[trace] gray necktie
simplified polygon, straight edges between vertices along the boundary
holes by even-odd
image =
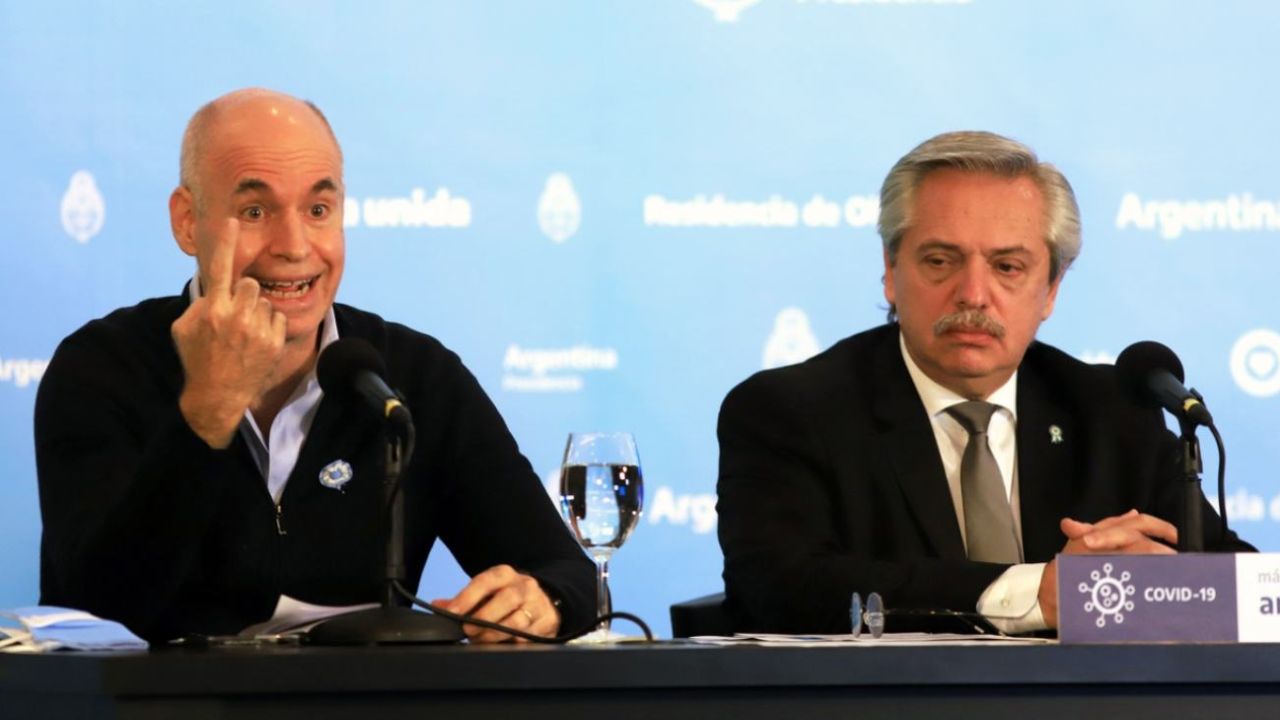
[[[1019,563],[1020,555],[1009,503],[1000,471],[989,445],[987,433],[989,422],[998,406],[980,401],[961,402],[946,409],[968,432],[969,440],[961,460],[961,489],[967,540],[967,553],[970,560],[995,563]]]

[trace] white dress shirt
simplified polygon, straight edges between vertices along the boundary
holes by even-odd
[[[921,370],[912,357],[900,334],[900,348],[911,379],[930,419],[962,537],[967,542],[960,473],[961,461],[968,442],[968,433],[946,409],[969,399],[940,385]],[[1013,565],[986,589],[977,604],[977,610],[1003,632],[1027,632],[1046,628],[1038,602],[1039,583],[1045,563]],[[988,428],[988,442],[1001,473],[1010,506],[1021,557],[1022,553],[1022,534],[1017,476],[1016,447],[1016,399],[1017,371],[1007,381],[984,400],[997,406]]]

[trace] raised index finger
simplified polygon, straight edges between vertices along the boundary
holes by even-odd
[[[238,243],[239,223],[236,218],[228,218],[224,224],[221,233],[214,239],[207,270],[209,288],[205,288],[205,294],[212,298],[226,299],[230,297],[234,271],[234,261]]]

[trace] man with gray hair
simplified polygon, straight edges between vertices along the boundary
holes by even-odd
[[[1057,627],[1056,553],[1173,553],[1178,531],[1169,521],[1180,508],[1178,448],[1157,410],[1138,409],[1119,394],[1113,367],[1086,364],[1034,339],[1037,329],[1053,310],[1063,275],[1080,251],[1080,220],[1072,188],[1062,174],[1019,142],[984,131],[941,134],[916,147],[893,167],[882,186],[880,223],[890,323],[844,340],[803,364],[757,373],[729,393],[720,413],[719,535],[725,558],[726,608],[740,630],[792,632],[848,632],[851,593],[879,592],[890,609],[976,612],[1007,633]],[[1218,523],[1207,522],[1206,548],[1251,549],[1233,535],[1217,537]],[[890,616],[890,629],[940,626],[921,613]]]

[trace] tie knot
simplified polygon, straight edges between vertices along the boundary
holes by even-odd
[[[998,407],[994,404],[981,401],[966,401],[946,408],[946,412],[956,419],[970,435],[986,433],[991,418]]]

